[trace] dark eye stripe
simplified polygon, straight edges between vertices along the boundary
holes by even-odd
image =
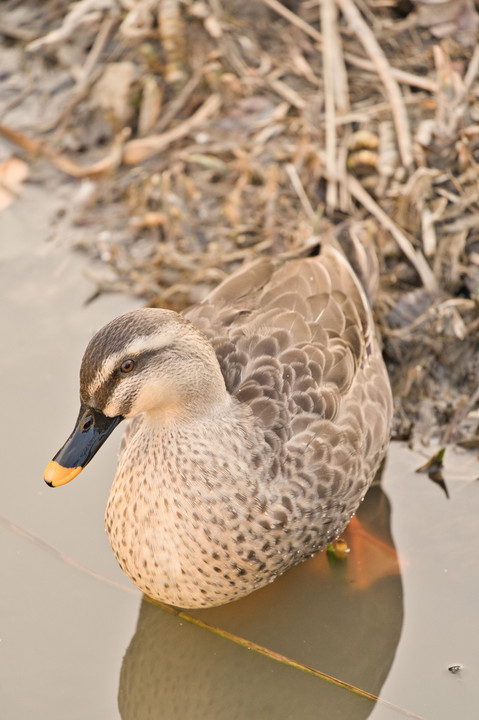
[[[108,403],[115,390],[116,386],[120,383],[127,382],[127,377],[131,374],[133,369],[140,371],[149,360],[154,356],[158,356],[166,350],[170,349],[170,345],[163,348],[142,351],[138,356],[132,355],[128,356],[118,365],[112,371],[108,377],[102,384],[95,393],[95,406],[99,409],[103,409]],[[122,414],[127,413],[133,404],[137,389],[132,387],[131,397],[123,399]],[[128,370],[122,368],[128,362],[132,362],[133,366]],[[90,400],[86,399],[87,403]]]

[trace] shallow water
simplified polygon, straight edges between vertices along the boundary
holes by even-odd
[[[0,595],[0,704],[2,717],[17,720],[152,719],[270,719],[323,718],[388,720],[402,715],[381,703],[375,704],[296,669],[285,667],[145,602],[118,569],[103,529],[103,515],[121,433],[113,436],[79,478],[63,488],[49,489],[42,480],[43,468],[70,433],[78,410],[78,369],[83,349],[94,331],[113,316],[139,305],[136,301],[115,294],[85,305],[94,288],[83,276],[83,259],[57,244],[47,242],[59,200],[28,184],[20,199],[0,215],[0,285],[2,296],[2,480],[0,488],[2,591]],[[479,525],[479,470],[475,457],[447,450],[445,476],[450,498],[425,475],[413,472],[427,458],[396,443],[390,449],[381,487],[370,492],[347,539],[351,549],[347,561],[330,560],[323,554],[294,569],[272,585],[236,603],[193,615],[295,660],[343,679],[430,720],[476,718],[479,705],[479,622],[477,618]],[[463,668],[453,675],[448,669],[452,664]]]

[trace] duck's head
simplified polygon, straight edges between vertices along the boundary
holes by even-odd
[[[124,314],[104,326],[90,341],[83,356],[80,373],[80,411],[72,434],[45,470],[44,479],[51,486],[63,485],[77,476],[95,454],[117,425],[124,419],[144,413],[161,422],[206,413],[227,396],[222,374],[213,348],[203,335],[181,316],[171,311],[148,308],[144,308]]]

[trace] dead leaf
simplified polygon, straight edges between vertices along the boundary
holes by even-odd
[[[445,448],[443,447],[424,464],[416,469],[416,473],[431,473],[439,471],[443,466],[443,460],[445,452]]]
[[[107,64],[101,77],[95,85],[91,94],[91,106],[100,108],[108,114],[112,116],[113,121],[122,126],[130,121],[133,114],[133,107],[131,101],[131,89],[137,75],[137,71],[135,65],[131,62],[126,61],[122,62],[116,62]]]
[[[443,460],[445,452],[445,447],[443,447],[422,466],[416,469],[416,473],[427,473],[430,480],[439,485],[444,492],[447,498],[449,498],[448,490],[444,478],[442,474]]]
[[[6,208],[14,201],[21,191],[23,183],[29,174],[28,165],[21,159],[11,156],[4,161],[0,166],[0,211]]]

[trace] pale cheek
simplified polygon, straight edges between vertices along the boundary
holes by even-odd
[[[177,406],[179,397],[172,384],[166,380],[162,381],[150,382],[141,387],[135,398],[129,413],[127,417],[132,417],[144,412],[159,411],[166,414],[170,412],[172,408]]]

